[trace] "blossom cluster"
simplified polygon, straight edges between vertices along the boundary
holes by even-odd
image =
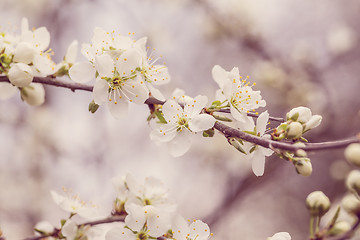
[[[110,111],[115,118],[120,118],[125,110],[128,103],[142,104],[148,99],[150,95],[160,100],[165,100],[162,94],[155,86],[161,85],[169,82],[170,78],[167,67],[156,63],[159,58],[153,57],[151,53],[148,57],[148,51],[146,47],[147,38],[143,37],[135,41],[129,36],[124,36],[113,32],[108,32],[100,28],[95,28],[91,44],[83,44],[81,50],[82,54],[86,57],[87,61],[75,63],[69,70],[69,75],[72,80],[79,83],[84,83],[89,81],[96,77],[96,80],[93,91],[94,102],[99,105],[107,103]]]
[[[209,226],[200,220],[187,221],[177,213],[177,206],[174,200],[169,197],[168,190],[161,181],[155,178],[151,177],[146,178],[144,184],[140,184],[133,176],[128,174],[124,177],[115,177],[112,182],[117,194],[111,217],[115,221],[110,221],[98,226],[94,226],[90,224],[76,224],[72,217],[76,215],[88,220],[98,220],[104,218],[100,213],[99,209],[96,205],[87,203],[80,200],[79,195],[72,196],[66,189],[66,195],[59,194],[54,191],[51,192],[54,202],[64,210],[71,214],[69,218],[63,220],[60,228],[56,229],[46,222],[40,222],[35,227],[36,234],[42,236],[50,236],[54,239],[60,239],[64,238],[69,240],[80,239],[93,239],[116,240],[123,239],[127,240],[134,239],[153,239],[161,237],[164,239],[191,240],[205,240],[211,237]]]

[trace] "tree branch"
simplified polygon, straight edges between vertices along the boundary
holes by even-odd
[[[228,126],[217,121],[213,127],[222,133],[227,137],[236,137],[263,147],[273,149],[277,149],[295,152],[300,149],[307,151],[316,151],[328,149],[334,149],[343,148],[352,143],[360,143],[360,135],[346,139],[342,140],[325,142],[317,143],[306,143],[304,147],[295,146],[290,142],[281,142],[263,138],[243,132]],[[50,77],[34,77],[33,82],[59,87],[66,88],[70,89],[71,91],[80,90],[92,92],[93,86],[75,83],[58,81],[54,78]],[[161,101],[151,97],[145,101],[145,104],[152,105],[157,104],[161,105],[165,103],[164,101]],[[7,76],[0,76],[0,82],[9,82]],[[283,118],[278,118],[272,117],[269,119],[276,121],[283,121]],[[252,113],[248,113],[249,116],[254,117],[258,117],[258,115]],[[225,108],[222,112],[228,112]]]

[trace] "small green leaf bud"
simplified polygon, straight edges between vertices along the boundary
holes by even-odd
[[[343,221],[338,221],[340,222],[336,222],[334,226],[330,229],[329,234],[330,236],[334,236],[346,233],[347,232],[351,229],[351,225],[347,222]]]
[[[304,158],[296,161],[294,161],[294,165],[296,169],[297,173],[303,176],[310,176],[312,173],[312,166],[311,162],[309,158]]]
[[[205,131],[203,131],[203,136],[206,137],[213,137],[215,133],[214,129],[212,128],[210,129],[209,129]]]
[[[351,144],[346,148],[344,153],[347,160],[349,162],[359,167],[360,167],[360,144],[358,143],[355,143]]]
[[[359,195],[360,193],[360,171],[358,170],[352,170],[348,175],[346,181],[346,186],[350,192],[353,192]]]
[[[309,210],[311,215],[314,216],[322,216],[329,210],[330,206],[330,201],[328,197],[321,191],[314,191],[307,196],[306,201],[306,205]]]
[[[88,110],[92,113],[95,113],[99,107],[99,105],[94,102],[96,101],[92,100],[89,105],[89,106]]]
[[[303,132],[303,127],[301,123],[297,122],[293,122],[289,124],[287,128],[286,137],[289,139],[297,139],[301,137]]]
[[[353,214],[357,216],[359,216],[360,214],[360,203],[359,199],[352,194],[348,194],[342,199],[341,203],[343,207],[348,213]]]
[[[246,154],[245,150],[241,147],[240,142],[235,138],[228,138],[228,142],[239,151],[244,154]]]

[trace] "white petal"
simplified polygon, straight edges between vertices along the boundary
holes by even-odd
[[[47,76],[53,74],[57,71],[56,66],[56,65],[50,58],[45,55],[36,54],[34,57],[33,62],[35,68],[43,75]]]
[[[17,63],[13,65],[12,65],[8,73],[8,75],[10,82],[14,85],[19,87],[23,87],[27,86],[31,83],[33,79],[33,75],[32,70],[28,65],[21,63]]]
[[[156,178],[152,177],[148,177],[145,179],[144,188],[144,197],[151,199],[161,197],[168,192],[163,183],[163,182]]]
[[[245,112],[241,112],[241,114],[231,103],[230,105],[230,111],[232,116],[237,120],[241,122],[246,122],[246,120],[247,116]]]
[[[255,126],[253,118],[248,116],[245,116],[243,122],[236,122],[238,128],[242,131],[252,131],[250,132],[254,131],[254,128]]]
[[[123,87],[122,87],[120,93],[121,91],[122,96],[130,102],[138,104],[142,104],[148,99],[149,95],[149,90],[148,90],[143,82],[142,83],[137,81],[127,81]]]
[[[147,220],[147,224],[149,232],[149,235],[153,237],[159,237],[161,236],[168,231],[171,227],[171,219],[169,214],[163,213],[159,213],[156,215],[151,217]]]
[[[87,82],[91,80],[95,77],[96,70],[94,69],[93,65],[88,62],[82,62],[78,63],[75,63],[69,70],[69,75],[72,80],[79,83],[83,83]]]
[[[132,233],[132,231],[126,228],[120,227],[115,227],[108,231],[105,236],[105,240],[123,240],[121,239],[128,240],[134,240],[136,239],[136,235]]]
[[[134,47],[139,49],[140,51],[141,52],[146,54],[146,47],[147,37],[143,37],[139,39],[135,42]]]
[[[215,65],[212,70],[212,74],[213,78],[218,85],[219,85],[220,89],[223,89],[226,83],[229,81],[228,76],[228,72],[224,70],[221,66],[217,65]]]
[[[191,118],[191,120],[189,122],[189,127],[193,132],[197,132],[207,130],[213,127],[216,121],[214,117],[210,115],[206,114],[201,114]]]
[[[77,232],[78,228],[76,224],[76,223],[69,219],[70,220],[67,220],[63,227],[62,226],[61,232],[66,238],[67,239],[75,239]]]
[[[165,101],[165,97],[163,95],[160,90],[157,89],[149,83],[147,82],[146,81],[146,85],[150,92],[152,97],[153,97],[161,101]]]
[[[280,232],[275,234],[270,238],[268,239],[270,240],[291,240],[291,237],[289,233],[285,232]]]
[[[190,149],[191,143],[191,138],[190,134],[191,134],[188,130],[184,129],[184,130],[178,133],[172,141],[168,142],[168,147],[170,154],[174,157],[178,157],[183,155]]]
[[[178,118],[178,116],[181,116],[183,112],[183,110],[181,106],[176,102],[173,100],[169,100],[163,105],[162,110],[165,120],[169,123],[175,122]]]
[[[306,107],[301,106],[299,107],[293,108],[292,110],[288,112],[288,116],[291,117],[295,114],[298,113],[299,115],[298,119],[296,120],[302,123],[305,123],[311,119],[312,114],[310,109]]]
[[[150,134],[150,139],[153,140],[161,142],[168,142],[172,140],[176,135],[177,134],[176,127],[174,124],[157,124],[157,126],[155,129],[154,128]]]
[[[17,89],[18,88],[9,83],[5,82],[0,82],[0,100],[4,100],[8,99],[13,96],[16,93]]]
[[[36,48],[41,51],[43,51],[47,49],[50,43],[50,34],[46,28],[45,27],[41,27],[33,31],[34,32],[30,31],[25,32],[22,36],[22,40],[31,44]]]
[[[125,181],[128,187],[130,192],[136,196],[142,196],[144,191],[144,187],[137,181],[133,175],[127,173]]]
[[[274,151],[268,148],[263,148],[265,147],[258,146],[259,150],[261,151],[263,155],[267,157],[272,155],[274,152]]]
[[[320,125],[320,124],[322,120],[322,116],[318,115],[313,115],[309,121],[305,124],[305,127],[304,131],[306,131],[314,128]]]
[[[189,232],[189,227],[185,219],[179,215],[177,215],[174,219],[172,228],[173,234],[174,239],[178,239],[181,240],[186,239],[187,235]]]
[[[190,234],[189,238],[193,239],[202,240],[206,240],[209,238],[210,232],[209,226],[200,220],[197,220],[194,222],[189,226]]]
[[[135,49],[132,48],[127,50],[122,54],[121,54],[119,58],[115,63],[116,69],[119,73],[121,77],[126,76],[128,76],[135,72],[138,67],[140,66],[141,60],[142,59],[140,53]]]
[[[115,38],[113,42],[114,46],[113,47],[117,49],[125,50],[131,48],[132,44],[133,44],[133,40],[130,38],[126,36],[119,36],[115,37]]]
[[[269,118],[269,113],[266,111],[262,113],[258,116],[256,123],[256,128],[258,133],[260,133],[260,136],[264,135]]]
[[[191,118],[199,114],[208,102],[208,98],[205,96],[199,95],[195,97],[192,102],[186,102],[185,106],[184,107],[184,112],[186,112],[190,118]]]
[[[100,78],[97,78],[93,89],[93,95],[95,103],[99,104],[100,105],[108,101],[109,83],[108,85],[107,81]]]
[[[13,60],[15,62],[20,62],[25,64],[29,64],[32,62],[36,51],[35,50],[29,43],[25,42],[20,42],[16,47]]]
[[[95,60],[95,54],[96,56],[94,48],[89,44],[82,44],[81,52],[89,61],[94,62]]]
[[[96,69],[100,76],[101,77],[107,77],[112,78],[114,75],[114,64],[113,60],[109,54],[103,54],[99,56],[95,56],[95,62],[94,64]]]
[[[146,217],[145,212],[144,212],[142,207],[138,205],[131,203],[129,204],[125,204],[125,207],[126,211],[128,214],[125,219],[125,224],[131,228],[132,230],[137,231],[141,230],[146,220]]]
[[[255,175],[258,176],[262,176],[264,174],[265,162],[265,157],[259,149],[256,149],[253,154],[252,159],[252,169]]]
[[[223,101],[227,100],[224,94],[223,93],[222,89],[218,89],[216,92],[215,97],[215,99],[221,102],[225,102]]]
[[[128,103],[126,102],[122,99],[120,99],[118,94],[115,94],[115,97],[112,98],[112,101],[108,101],[108,107],[110,112],[115,119],[120,119],[128,114]],[[113,94],[112,96],[114,96]]]
[[[79,41],[75,40],[74,41],[73,40],[69,46],[68,46],[65,57],[64,58],[65,61],[72,64],[75,63],[77,55],[78,47],[78,42]]]

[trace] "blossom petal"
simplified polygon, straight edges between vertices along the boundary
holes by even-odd
[[[265,112],[261,113],[258,117],[256,121],[256,128],[258,133],[260,133],[260,136],[264,135],[269,118],[269,114],[266,110]]]
[[[113,228],[107,232],[105,236],[105,240],[117,240],[121,239],[132,240],[136,240],[137,238],[135,234],[130,230],[126,228],[120,227],[115,227]]]
[[[152,177],[148,177],[145,179],[144,188],[144,197],[150,199],[157,198],[155,197],[160,197],[168,192],[163,183],[159,179]]]
[[[78,229],[76,223],[69,219],[69,220],[66,221],[64,225],[61,229],[61,233],[67,238],[65,239],[75,239]]]
[[[114,99],[113,97],[112,101],[108,101],[108,107],[110,112],[115,119],[120,119],[126,115],[128,111],[128,103],[119,98],[119,95],[115,93],[114,94]],[[114,92],[113,90],[112,92]]]
[[[183,113],[183,109],[182,108],[178,103],[173,100],[169,100],[163,105],[162,110],[162,112],[164,116],[165,119],[168,123],[175,122],[178,116],[179,116]]]
[[[184,112],[186,112],[190,118],[191,118],[199,114],[208,102],[208,98],[207,97],[202,95],[197,95],[192,102],[187,102],[184,107]]]
[[[306,131],[314,128],[320,125],[320,124],[322,120],[322,116],[318,115],[313,115],[308,122],[306,122],[304,131]]]
[[[103,54],[99,56],[95,56],[95,62],[94,64],[97,71],[101,77],[106,77],[110,78],[114,76],[114,64],[113,60],[109,54]]]
[[[147,224],[150,236],[158,238],[168,231],[171,227],[171,219],[169,214],[163,213],[157,213],[157,214],[149,218],[148,217]]]
[[[93,79],[95,75],[96,71],[93,66],[93,65],[88,62],[78,62],[80,63],[75,63],[69,70],[69,75],[72,80],[79,83],[84,83],[89,81]]]
[[[265,162],[265,157],[262,153],[262,152],[257,149],[258,150],[255,150],[253,155],[252,158],[252,169],[255,175],[258,176],[262,176],[264,174]]]
[[[115,62],[115,66],[121,77],[128,76],[135,72],[138,67],[140,66],[141,60],[142,59],[140,53],[135,49],[132,48],[127,50],[122,54],[120,56]]]
[[[29,43],[25,42],[21,42],[16,46],[13,59],[14,62],[20,62],[25,64],[29,64],[32,62],[36,51],[35,50]]]
[[[247,116],[245,112],[239,112],[231,103],[230,106],[230,111],[232,116],[237,120],[241,122],[246,122],[246,120]]]
[[[64,59],[67,63],[71,63],[71,64],[75,63],[77,55],[78,47],[78,42],[79,41],[75,40],[74,41],[73,40],[69,46],[68,46]]]
[[[22,36],[22,40],[31,44],[38,49],[38,50],[43,51],[47,49],[50,43],[50,34],[46,28],[47,27],[41,27],[33,31],[25,31],[25,32]]]
[[[172,229],[173,231],[173,235],[174,239],[186,239],[187,235],[189,232],[189,227],[185,219],[179,215],[178,215],[174,218],[173,223]]]
[[[99,78],[97,78],[93,89],[93,93],[94,101],[98,104],[100,105],[108,101],[109,87],[109,85],[106,80]]]
[[[213,127],[216,121],[214,117],[210,115],[206,114],[201,114],[191,118],[191,120],[189,122],[189,127],[193,132],[197,132],[207,130]]]
[[[143,226],[146,220],[146,216],[144,211],[143,211],[142,207],[133,203],[129,203],[131,204],[125,204],[125,207],[126,211],[128,214],[125,219],[125,221],[126,225],[130,227],[131,229],[135,231],[139,231]]]
[[[153,97],[161,101],[165,101],[165,97],[163,95],[160,90],[157,89],[149,83],[147,82],[146,81],[146,85],[150,92],[152,97]]]
[[[121,89],[121,94],[124,99],[126,99],[130,102],[138,104],[142,104],[148,99],[149,95],[149,90],[148,90],[143,82],[135,81],[127,81]]]
[[[171,124],[158,124],[158,127],[154,129],[153,130],[150,134],[150,139],[153,140],[161,142],[168,142],[172,140],[176,135],[177,134],[176,127],[175,125]]]
[[[13,96],[16,93],[17,89],[18,88],[9,83],[5,82],[0,82],[0,100],[4,100],[8,99]]]
[[[29,86],[25,87],[21,90],[21,96],[24,101],[30,105],[34,106],[38,106],[44,103],[45,99],[45,90],[42,84],[36,83],[31,83]]]
[[[226,83],[229,81],[228,76],[228,72],[224,70],[221,66],[217,65],[215,65],[212,70],[212,76],[216,83],[219,85],[220,89],[223,89]]]
[[[189,226],[190,234],[189,238],[192,239],[202,240],[206,240],[209,238],[210,232],[209,226],[200,220],[197,220],[194,222]]]
[[[191,139],[190,132],[186,130],[183,130],[178,133],[172,141],[168,142],[168,147],[170,154],[174,157],[178,157],[183,155],[190,149],[191,143]]]

